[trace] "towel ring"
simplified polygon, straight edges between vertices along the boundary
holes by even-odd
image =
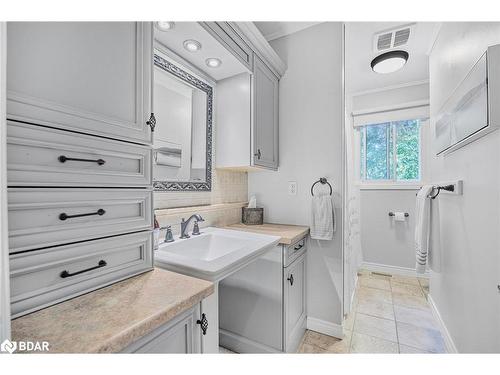
[[[321,183],[322,185],[326,184],[329,186],[330,192],[330,196],[333,194],[333,190],[331,185],[327,180],[327,179],[323,177],[318,180],[319,181],[314,182],[312,186],[311,187],[311,195],[314,196],[314,188],[317,183]]]

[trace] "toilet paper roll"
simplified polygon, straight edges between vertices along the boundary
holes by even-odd
[[[394,215],[394,220],[397,221],[404,221],[406,220],[405,215],[405,213],[403,212],[395,212]]]

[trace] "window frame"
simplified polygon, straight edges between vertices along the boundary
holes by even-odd
[[[362,126],[356,126],[354,134],[354,143],[355,153],[354,158],[357,180],[357,185],[362,189],[413,189],[422,187],[424,179],[424,170],[425,170],[423,154],[425,151],[425,147],[422,142],[424,138],[424,130],[428,123],[428,118],[410,118],[405,120],[389,121],[382,121]],[[411,180],[397,180],[396,176],[397,170],[397,139],[396,122],[401,121],[409,121],[412,120],[419,120],[419,179]],[[389,169],[390,178],[374,180],[366,179],[366,127],[372,125],[377,125],[380,124],[388,124],[387,129],[388,133],[387,136],[389,140],[392,132],[392,146],[387,148],[387,165]],[[361,157],[361,137],[363,137],[363,161]],[[392,158],[389,157],[391,147],[392,147]],[[365,171],[362,179],[361,175],[361,171]],[[393,167],[391,171],[391,164]]]

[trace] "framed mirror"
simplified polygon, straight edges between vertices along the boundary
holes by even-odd
[[[155,53],[154,58],[154,109],[156,120],[153,148],[153,186],[156,191],[211,191],[212,173],[212,141],[213,89],[209,84],[194,76],[168,60]]]

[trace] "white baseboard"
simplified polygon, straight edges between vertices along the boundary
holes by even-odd
[[[340,339],[344,337],[342,325],[337,324],[322,320],[314,318],[308,316],[306,324],[307,329],[324,334],[330,336]]]
[[[416,269],[387,265],[382,264],[367,262],[361,262],[360,268],[368,270],[372,272],[388,273],[394,275],[414,277],[429,278],[430,276],[430,272],[426,272],[425,274],[417,274]]]
[[[438,324],[439,328],[445,342],[446,348],[448,353],[459,353],[444,322],[430,294],[428,296],[428,301],[433,315],[435,319]]]

